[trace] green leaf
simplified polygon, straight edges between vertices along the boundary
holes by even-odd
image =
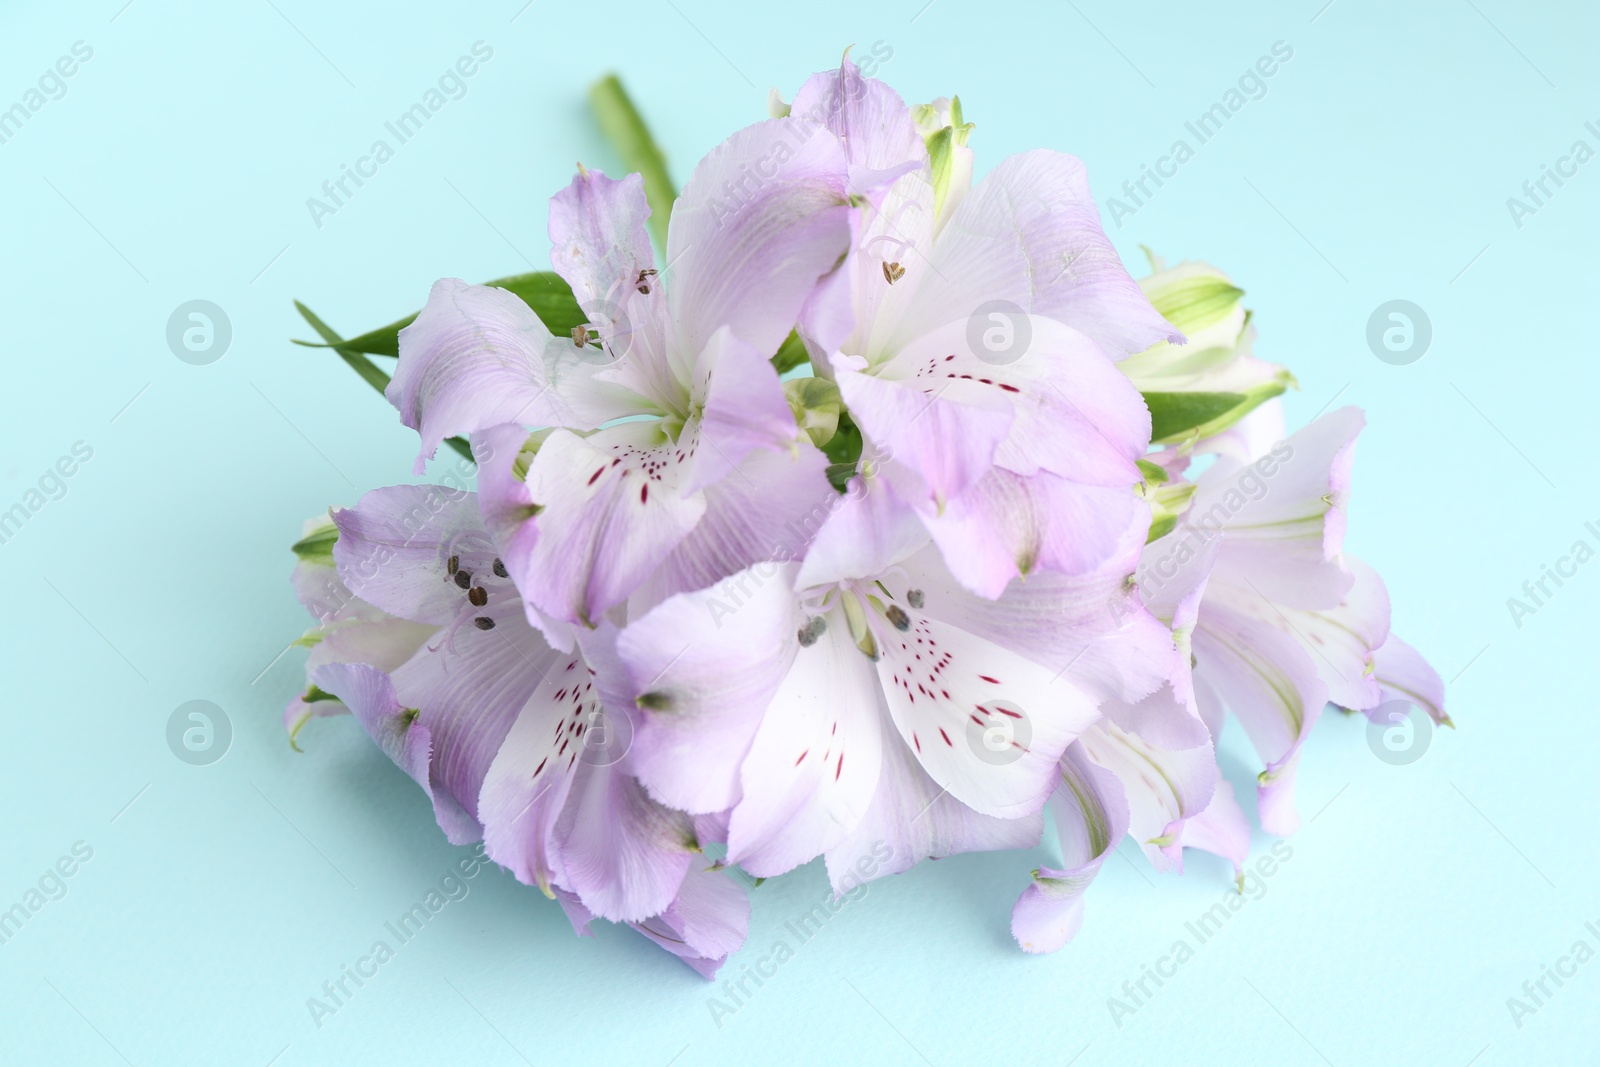
[[[341,338],[306,306],[295,300],[295,306],[314,330],[328,342],[324,347],[333,347],[338,355],[370,385],[381,394],[385,392],[391,377],[358,352],[345,347]]]
[[[524,299],[554,335],[568,335],[574,327],[586,323],[587,319],[564,279],[554,272],[542,271],[501,278],[484,284],[505,289]],[[351,339],[338,341],[339,346],[355,352],[393,357],[398,356],[398,333],[414,321],[418,313],[414,313],[394,322]],[[297,340],[292,343],[308,347],[335,347],[332,342],[321,344]]]
[[[374,364],[364,355],[345,346],[342,338],[301,302],[295,301],[295,306],[310,325],[349,366],[381,395],[385,393],[391,377]],[[451,437],[444,442],[467,460],[473,459],[469,444],[463,437]]]
[[[615,74],[611,74],[592,85],[589,96],[590,105],[603,132],[617,150],[627,171],[640,173],[644,180],[644,189],[651,213],[648,225],[658,245],[665,250],[668,223],[677,192],[669,175],[664,157],[642,117]]]
[[[829,464],[825,470],[826,477],[834,489],[840,493],[844,493],[850,481],[856,474],[856,464],[851,462]]]
[[[847,412],[841,412],[834,436],[821,449],[830,461],[827,471],[828,480],[841,494],[856,471],[863,447],[863,437]]]
[[[771,362],[780,375],[786,373],[798,366],[809,361],[810,356],[804,344],[799,338],[796,331],[792,330],[775,355],[771,357]]]
[[[1245,393],[1223,392],[1149,392],[1142,394],[1152,415],[1152,443],[1169,443],[1216,434],[1233,425],[1263,402],[1284,392],[1287,384],[1287,379],[1280,379],[1254,388]]]
[[[1247,397],[1240,393],[1191,392],[1151,392],[1143,395],[1152,417],[1152,442],[1164,442],[1189,436],[1196,428],[1225,415],[1245,402]]]

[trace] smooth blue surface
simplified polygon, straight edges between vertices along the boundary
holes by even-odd
[[[0,389],[0,510],[18,501],[80,440],[94,453],[0,550],[5,678],[0,909],[11,905],[80,840],[94,853],[0,950],[1,1062],[22,1064],[709,1063],[1595,1063],[1600,961],[1586,964],[1518,1028],[1505,1002],[1600,921],[1593,626],[1600,562],[1589,562],[1519,628],[1505,602],[1582,539],[1600,548],[1600,507],[1592,490],[1598,160],[1516,225],[1505,202],[1600,124],[1593,5],[1466,0],[1189,4],[810,3],[791,7],[702,0],[593,5],[500,0],[469,5],[104,2],[0,10],[0,109],[81,40],[94,54],[0,151],[5,374]],[[1368,751],[1362,721],[1326,715],[1300,766],[1303,829],[1266,887],[1119,1027],[1106,1006],[1230,887],[1223,865],[1192,855],[1185,877],[1150,873],[1127,842],[1091,890],[1083,933],[1059,955],[1029,959],[1009,940],[1008,911],[1030,868],[1050,855],[963,856],[875,885],[802,946],[784,928],[826,893],[815,866],[754,890],[755,924],[732,977],[789,939],[796,954],[719,1028],[707,1004],[718,991],[626,929],[576,940],[555,905],[501,873],[483,873],[319,1029],[305,1005],[460,857],[433,826],[426,800],[346,719],[314,723],[291,752],[278,716],[302,681],[300,652],[279,655],[307,622],[288,589],[289,546],[306,516],[408,476],[416,438],[335,358],[286,343],[308,335],[289,302],[300,297],[348,334],[412,311],[441,274],[480,280],[546,265],[545,203],[579,161],[616,168],[585,113],[586,85],[614,67],[641,99],[681,183],[697,156],[856,42],[859,55],[880,40],[893,54],[879,69],[910,100],[961,93],[983,171],[1006,154],[1043,144],[1083,156],[1102,206],[1279,40],[1294,54],[1240,112],[1112,235],[1137,272],[1140,245],[1221,264],[1249,291],[1265,357],[1290,364],[1302,386],[1287,402],[1297,424],[1334,402],[1366,407],[1349,544],[1389,579],[1399,629],[1451,679],[1449,730],[1413,766],[1389,767]],[[480,40],[494,56],[338,213],[315,225],[305,203]],[[164,341],[172,309],[193,298],[215,301],[232,320],[232,348],[209,367],[180,363]],[[165,742],[168,716],[190,699],[214,700],[232,720],[232,749],[210,767],[180,763]],[[1421,362],[1392,367],[1367,350],[1368,314],[1395,297],[1426,308],[1435,338]],[[1243,788],[1254,764],[1235,739],[1224,766]]]

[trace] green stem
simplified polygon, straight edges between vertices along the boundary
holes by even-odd
[[[647,200],[651,210],[649,225],[653,238],[665,250],[668,222],[677,193],[667,170],[666,161],[642,117],[615,74],[611,74],[595,83],[590,90],[590,103],[602,131],[618,152],[627,171],[641,173]]]
[[[361,353],[340,347],[343,339],[307,307],[295,300],[295,307],[312,327],[358,375],[381,395],[385,393],[391,377]],[[445,442],[464,458],[474,460],[469,445],[464,438],[452,437]]]

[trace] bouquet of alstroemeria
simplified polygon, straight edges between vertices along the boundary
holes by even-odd
[[[439,484],[383,487],[305,527],[293,583],[318,625],[307,635],[309,687],[285,712],[292,740],[311,717],[347,711],[430,796],[441,828],[559,901],[580,934],[595,917],[629,924],[709,977],[745,939],[750,904],[729,866],[761,879],[823,857],[835,894],[935,856],[1037,846],[1052,808],[1061,867],[1036,869],[1012,912],[1014,937],[1030,953],[1057,949],[1076,932],[1086,886],[1124,833],[1162,870],[1180,867],[1185,846],[1246,863],[1251,830],[1213,754],[1227,711],[1236,715],[1263,762],[1256,799],[1262,829],[1281,836],[1297,828],[1293,791],[1299,749],[1326,703],[1375,715],[1399,699],[1446,723],[1439,676],[1394,635],[1381,578],[1341,550],[1359,410],[1337,409],[1288,436],[1277,397],[1293,379],[1257,357],[1241,291],[1214,267],[1186,262],[1134,281],[1104,233],[1079,159],[1044,149],[1006,158],[974,186],[968,125],[955,98],[913,108],[847,61],[709,152],[676,197],[658,152],[614,78],[595,88],[596,110],[633,172],[619,180],[583,167],[549,205],[553,270],[478,286],[443,278],[415,318],[345,341],[302,308],[325,342],[383,392],[422,441],[417,474],[443,443],[463,454]],[[368,356],[398,356],[392,380]]]

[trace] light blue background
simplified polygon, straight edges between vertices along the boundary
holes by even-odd
[[[1,1062],[74,1064],[639,1063],[874,1063],[1595,1063],[1600,961],[1588,964],[1518,1029],[1505,1002],[1600,919],[1593,624],[1600,565],[1592,562],[1518,629],[1505,602],[1600,520],[1592,485],[1598,161],[1517,228],[1504,202],[1599,120],[1593,5],[1460,0],[1125,5],[833,0],[786,6],[694,0],[585,5],[499,0],[466,5],[104,2],[9,5],[0,14],[0,108],[81,39],[94,56],[0,152],[4,313],[0,509],[11,505],[80,439],[94,456],[0,552],[5,676],[0,908],[11,904],[80,839],[94,856],[0,952]],[[910,100],[961,93],[982,169],[1038,144],[1082,155],[1102,204],[1280,39],[1295,56],[1113,239],[1141,273],[1138,245],[1222,264],[1249,292],[1265,357],[1290,364],[1302,386],[1287,402],[1296,424],[1335,401],[1367,408],[1349,546],[1387,576],[1400,630],[1450,678],[1454,720],[1418,764],[1393,768],[1373,757],[1360,721],[1325,715],[1300,766],[1303,829],[1266,889],[1119,1029],[1105,1005],[1229,887],[1223,865],[1192,854],[1185,877],[1150,873],[1127,842],[1091,890],[1083,933],[1059,955],[1030,959],[1009,940],[1008,911],[1030,868],[1051,854],[956,857],[870,887],[719,1028],[706,1007],[714,988],[628,930],[576,940],[556,906],[501,873],[484,873],[319,1030],[305,1004],[464,853],[445,844],[420,793],[346,719],[314,723],[292,753],[278,716],[301,682],[302,653],[278,654],[307,624],[286,583],[301,519],[408,476],[415,439],[336,358],[287,344],[308,334],[289,303],[298,296],[348,335],[412,311],[441,274],[480,280],[546,265],[545,203],[579,161],[616,169],[586,114],[586,85],[614,67],[641,100],[681,183],[697,156],[854,43],[893,49],[880,71]],[[315,227],[304,203],[480,39],[494,59],[334,217]],[[759,959],[826,890],[815,866],[756,889],[750,945],[726,973]],[[1417,301],[1433,320],[1432,350],[1410,367],[1380,363],[1363,339],[1370,311],[1392,297]],[[171,310],[196,297],[221,304],[234,325],[231,351],[210,367],[180,363],[163,339]],[[235,739],[221,763],[191,768],[166,748],[172,709],[199,697],[227,709]],[[1224,766],[1247,794],[1252,760],[1235,744]]]

